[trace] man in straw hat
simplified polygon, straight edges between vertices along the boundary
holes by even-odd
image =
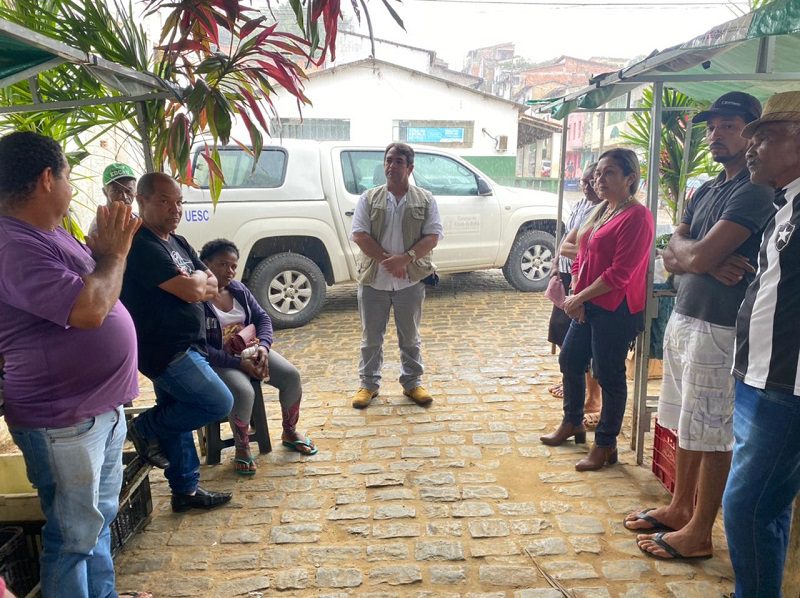
[[[777,213],[765,230],[759,256],[758,274],[748,289],[738,314],[733,374],[736,379],[734,425],[735,441],[731,469],[723,501],[725,528],[736,579],[736,594],[739,598],[779,596],[789,535],[792,504],[800,488],[800,338],[797,325],[800,314],[800,212],[800,91],[775,94],[768,101],[761,117],[744,128],[742,136],[751,140],[746,157],[752,183],[769,185],[775,189]]]

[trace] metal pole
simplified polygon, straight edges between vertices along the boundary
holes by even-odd
[[[148,126],[145,117],[145,106],[144,102],[135,102],[136,109],[137,121],[142,141],[142,146],[146,172],[154,172],[155,168],[153,158],[152,149],[150,145],[149,132]]]
[[[646,282],[646,304],[644,318],[644,330],[635,343],[635,360],[633,414],[633,432],[631,440],[631,448],[635,451],[637,464],[643,464],[643,444],[644,435],[649,428],[650,415],[647,410],[647,391],[650,337],[650,327],[652,318],[656,316],[658,311],[658,300],[653,297],[653,276],[655,256],[655,245],[653,244],[650,251],[648,272]],[[648,205],[657,224],[659,182],[660,142],[662,111],[663,83],[657,81],[653,86],[653,104],[651,112],[650,143],[648,161]]]
[[[675,221],[680,222],[685,208],[686,190],[688,179],[692,139],[692,135],[694,126],[689,119],[685,134],[684,149],[681,174],[685,177],[682,184],[679,189],[679,193],[676,203]]]
[[[557,209],[557,225],[556,223],[555,246],[557,252],[560,245],[563,234],[562,231],[564,196],[566,151],[567,145],[567,139],[569,127],[569,115],[567,115],[562,126],[562,136],[560,146],[561,150],[559,170],[559,179]],[[554,262],[553,267],[557,269],[559,264]]]

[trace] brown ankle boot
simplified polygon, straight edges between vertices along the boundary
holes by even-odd
[[[601,469],[605,464],[615,464],[618,459],[617,447],[600,447],[594,445],[587,456],[575,465],[576,471],[593,471]]]
[[[585,428],[582,424],[577,426],[570,423],[562,423],[556,431],[547,435],[540,436],[540,441],[544,444],[550,446],[559,446],[565,442],[569,438],[574,436],[576,444],[584,444],[586,441],[586,432]]]

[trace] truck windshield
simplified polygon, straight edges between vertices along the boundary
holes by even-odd
[[[220,148],[220,160],[226,188],[276,188],[282,186],[285,180],[287,157],[284,148],[263,148],[255,168],[253,170],[253,157],[238,147],[230,148]],[[195,155],[194,166],[194,180],[202,188],[208,188],[209,178],[209,169],[205,159],[201,155],[203,150],[198,150]]]

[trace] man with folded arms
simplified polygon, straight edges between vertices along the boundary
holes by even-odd
[[[663,559],[708,557],[712,554],[712,530],[725,488],[733,444],[733,398],[734,380],[731,373],[737,312],[749,283],[753,278],[761,234],[774,211],[772,203],[774,192],[767,186],[752,184],[745,162],[746,140],[740,135],[745,126],[761,115],[761,103],[754,97],[741,91],[721,95],[710,107],[693,118],[693,123],[706,122],[706,136],[712,158],[724,168],[719,176],[700,187],[689,204],[664,254],[664,267],[676,275],[677,297],[664,337],[664,373],[657,419],[661,425],[678,431],[675,491],[669,506],[633,514],[626,519],[625,526],[632,530],[666,526],[654,534],[638,535],[639,547],[653,557]]]
[[[152,464],[163,469],[172,491],[172,510],[179,513],[193,508],[211,509],[231,500],[231,493],[208,492],[199,486],[199,462],[192,432],[200,427],[227,417],[233,405],[233,398],[227,387],[212,369],[207,359],[204,301],[217,294],[217,281],[184,238],[174,234],[182,215],[182,192],[176,181],[164,173],[149,173],[142,176],[137,186],[137,200],[143,225],[135,237],[128,257],[121,298],[135,322],[138,342],[139,370],[153,382],[157,403],[130,423],[129,435],[137,451]]]

